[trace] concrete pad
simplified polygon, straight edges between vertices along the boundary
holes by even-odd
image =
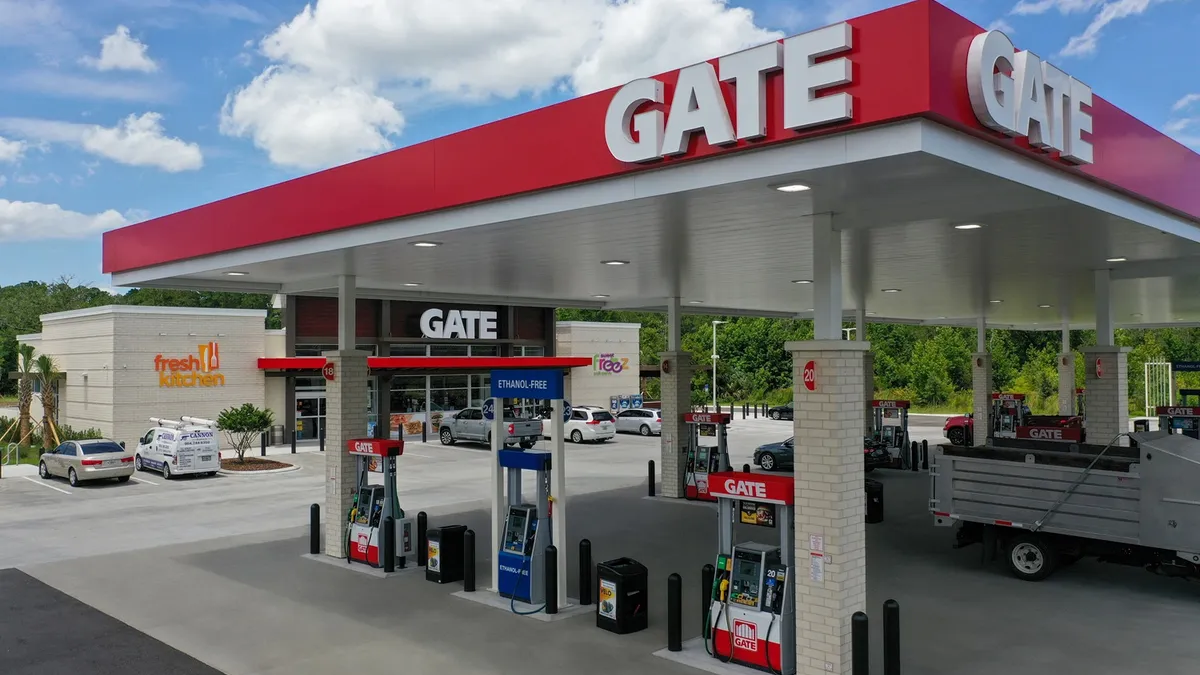
[[[387,579],[410,574],[414,572],[424,572],[424,568],[410,564],[404,568],[398,568],[391,573],[387,573],[381,568],[375,568],[368,565],[361,564],[347,563],[345,559],[336,558],[323,554],[314,555],[310,553],[306,553],[299,556],[304,559],[322,563],[353,572],[379,578]]]
[[[34,477],[38,476],[38,467],[35,465],[21,464],[16,464],[12,465],[4,465],[0,471],[2,474],[1,478],[6,479],[24,477]]]
[[[553,615],[540,611],[538,606],[520,601],[515,601],[502,597],[496,592],[484,590],[479,590],[472,592],[462,591],[454,592],[453,596],[502,610],[512,615],[544,622],[550,622],[559,621],[581,615],[595,612],[595,605],[583,606],[578,604],[578,600],[567,599],[567,603],[563,606],[558,608],[558,613]],[[521,614],[513,614],[513,606]]]
[[[708,652],[703,637],[698,637],[682,642],[680,652],[672,652],[665,648],[656,652],[652,655],[680,664],[716,675],[753,675],[762,671],[752,668],[731,663],[725,663],[715,658]]]

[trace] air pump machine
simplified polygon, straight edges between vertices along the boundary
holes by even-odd
[[[795,536],[793,526],[794,478],[787,476],[725,472],[709,474],[709,492],[719,505],[719,549],[706,622],[705,644],[708,654],[725,663],[734,663],[781,675],[794,675],[796,671],[794,564]],[[734,523],[775,529],[778,536],[776,543],[734,543]]]
[[[395,551],[400,569],[406,566],[406,556],[414,554],[415,540],[414,534],[415,528],[414,519],[406,517],[399,504],[396,489],[396,458],[403,453],[403,440],[358,439],[348,441],[348,453],[357,458],[357,487],[351,509],[348,514],[349,527],[347,563],[362,563],[376,568],[383,567],[383,525],[390,516],[395,524]],[[382,482],[375,484],[371,483],[373,473],[382,473]]]
[[[686,467],[685,472],[685,497],[690,500],[717,501],[710,493],[710,475],[719,472],[732,471],[729,459],[727,435],[727,427],[733,417],[727,413],[686,413],[683,418],[689,429]],[[700,438],[714,438],[713,444],[700,444]]]
[[[552,530],[550,484],[551,453],[517,450],[501,450],[498,454],[499,465],[506,470],[507,492],[507,510],[500,550],[498,554],[499,580],[498,592],[503,597],[530,604],[543,604],[545,600],[545,549],[552,544]],[[533,503],[524,502],[522,492],[522,471],[533,471],[535,476],[536,497]]]

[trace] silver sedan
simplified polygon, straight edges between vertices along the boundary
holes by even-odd
[[[134,472],[134,458],[133,453],[114,441],[103,439],[91,439],[75,441],[66,441],[52,451],[43,454],[39,463],[39,475],[46,480],[56,476],[66,478],[73,487],[84,481],[107,479],[115,479],[119,482],[127,482]]]
[[[617,432],[638,433],[643,436],[660,435],[662,424],[661,411],[656,409],[641,408],[622,411],[616,415],[616,428]]]

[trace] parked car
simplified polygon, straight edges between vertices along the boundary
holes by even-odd
[[[55,476],[67,478],[71,486],[78,486],[79,482],[106,479],[114,479],[120,482],[127,482],[134,472],[134,455],[116,442],[106,439],[89,439],[91,440],[66,441],[53,450],[42,455],[39,464],[39,474],[44,480]]]
[[[949,440],[952,445],[961,446],[965,446],[968,438],[973,438],[973,413],[966,413],[968,414],[949,417],[944,424],[943,431],[944,436]]]
[[[657,409],[640,408],[623,411],[616,415],[616,432],[637,433],[643,436],[661,435],[662,423],[661,410]]]
[[[753,456],[753,463],[766,471],[772,471],[790,469],[794,468],[794,437],[778,442],[763,445],[756,449]],[[879,467],[891,466],[891,458],[884,444],[864,436],[864,472],[870,472]]]
[[[481,442],[491,445],[491,435],[492,421],[485,418],[481,408],[473,407],[464,409],[443,419],[439,432],[440,441],[444,445],[454,445],[458,440]],[[504,415],[506,436],[504,446],[520,445],[524,449],[532,448],[541,437],[543,425],[540,420],[530,420],[517,417],[511,409],[506,409]]]
[[[181,474],[196,474],[212,476],[221,468],[219,446],[215,424],[210,425],[159,419],[157,425],[147,431],[139,441],[134,456],[135,471],[158,470],[166,481]]]
[[[596,406],[573,406],[570,419],[565,422],[564,427],[565,437],[574,443],[593,442],[605,442],[615,437],[617,428],[615,418],[607,409]],[[547,422],[543,426],[543,435],[547,438],[552,440],[552,425]]]
[[[770,418],[774,420],[794,420],[794,404],[790,401],[789,403],[779,406],[772,407],[768,409],[767,413]]]

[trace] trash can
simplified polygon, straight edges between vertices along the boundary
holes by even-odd
[[[883,522],[884,518],[883,484],[879,481],[871,479],[865,479],[866,514],[865,522],[870,524]]]
[[[1135,433],[1140,432],[1149,432],[1149,424],[1150,420],[1145,418],[1135,419],[1133,423]]]
[[[464,577],[464,536],[468,528],[464,525],[451,525],[427,530],[427,539],[426,580],[441,584],[462,581]]]
[[[596,626],[620,635],[645,630],[648,622],[648,569],[636,560],[623,557],[599,563],[597,567],[597,581],[598,585],[596,619]]]

